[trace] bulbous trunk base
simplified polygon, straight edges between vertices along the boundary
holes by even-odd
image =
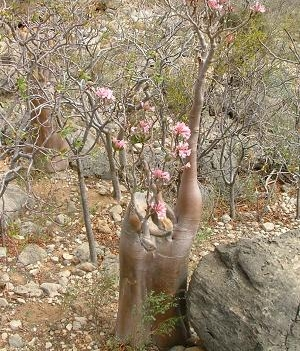
[[[154,244],[155,248],[148,251],[141,243],[141,236],[132,225],[130,219],[130,211],[127,211],[123,224],[120,242],[120,277],[119,306],[116,329],[116,336],[124,343],[129,343],[135,347],[143,345],[151,340],[162,350],[167,350],[176,345],[184,345],[189,335],[189,330],[186,315],[186,304],[187,270],[188,258],[193,239],[198,229],[198,221],[186,221],[185,225],[175,224],[172,233],[166,237],[154,237]],[[162,293],[173,298],[176,305],[164,310],[166,301],[162,300],[156,300],[155,296],[160,298]],[[158,301],[162,304],[154,312],[145,310],[150,295],[155,300],[154,305]],[[168,333],[163,333],[166,327]],[[171,328],[167,327],[172,324]]]

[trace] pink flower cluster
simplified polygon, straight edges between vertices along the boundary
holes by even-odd
[[[157,215],[158,219],[162,219],[166,217],[166,215],[167,209],[165,203],[163,201],[159,201],[155,203],[154,202],[150,204],[150,206],[152,209]]]
[[[139,123],[139,125],[144,133],[148,133],[151,127],[151,124],[149,122],[142,120]]]
[[[173,129],[173,133],[177,136],[181,136],[186,140],[188,140],[189,139],[191,135],[191,131],[189,127],[183,122],[178,122]]]
[[[124,149],[125,145],[126,144],[124,140],[120,140],[115,138],[112,139],[113,147],[114,149],[119,151],[120,150]]]
[[[154,180],[159,179],[161,179],[166,182],[170,181],[170,176],[169,172],[161,170],[162,169],[156,169],[152,171],[152,175]]]
[[[235,39],[234,35],[230,33],[225,37],[225,41],[229,44],[233,43]]]
[[[191,155],[191,149],[189,149],[189,144],[186,142],[179,142],[179,143],[176,147],[175,152],[180,158],[185,159],[186,157]]]
[[[256,1],[255,4],[250,7],[251,10],[256,13],[262,13],[266,12],[266,10],[265,6],[259,3],[259,1]]]
[[[98,87],[95,92],[96,95],[102,99],[110,101],[114,101],[115,100],[115,96],[113,95],[113,91],[111,89],[104,87],[98,88],[100,87]]]
[[[218,10],[219,11],[223,9],[223,5],[227,3],[229,1],[227,0],[208,0],[207,3],[208,7],[214,10]]]

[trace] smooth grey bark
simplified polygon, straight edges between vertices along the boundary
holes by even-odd
[[[91,262],[96,265],[97,265],[97,256],[96,252],[95,241],[93,232],[90,218],[90,214],[87,194],[86,187],[83,174],[82,169],[81,159],[78,157],[77,159],[76,157],[77,170],[80,192],[83,215],[86,231],[86,233],[89,245],[90,255]]]
[[[113,157],[113,149],[112,145],[111,136],[108,132],[105,132],[105,138],[107,154],[109,162],[113,188],[113,197],[118,201],[120,201],[121,197],[120,185],[119,180],[118,173],[115,165],[115,161]]]
[[[300,186],[299,184],[297,191],[297,196],[296,211],[296,219],[300,219]]]

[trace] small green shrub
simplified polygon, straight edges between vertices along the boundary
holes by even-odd
[[[209,239],[213,234],[213,232],[211,228],[209,227],[202,227],[198,232],[196,236],[196,242],[199,244]]]

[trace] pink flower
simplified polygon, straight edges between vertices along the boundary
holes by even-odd
[[[225,38],[226,42],[229,44],[233,42],[235,38],[233,34],[228,34]]]
[[[262,13],[266,12],[266,10],[265,6],[259,3],[259,1],[256,1],[254,5],[250,7],[251,10],[256,13]]]
[[[130,132],[134,134],[136,133],[138,128],[136,126],[132,126],[130,129]]]
[[[167,182],[170,181],[170,176],[169,172],[161,170],[162,169],[156,169],[152,171],[152,175],[154,179],[162,179]]]
[[[177,145],[176,150],[176,154],[180,156],[179,157],[184,159],[185,158],[191,154],[191,149],[189,149],[189,145],[186,141],[185,143],[181,142]]]
[[[148,133],[151,127],[151,124],[143,120],[139,122],[139,125],[142,129],[144,133]]]
[[[166,217],[166,211],[167,211],[165,203],[163,201],[159,201],[155,203],[154,202],[150,204],[150,206],[155,213],[157,214],[158,218],[158,219],[162,219]]]
[[[120,150],[124,149],[125,145],[125,141],[123,140],[119,140],[115,138],[112,139],[113,147],[114,149],[119,151]]]
[[[191,134],[190,128],[183,122],[178,122],[173,129],[173,133],[176,135],[182,136],[185,140],[188,140],[190,138]]]
[[[114,94],[113,96],[113,91],[111,89],[103,87],[100,88],[98,87],[95,92],[95,94],[99,97],[103,99],[114,101],[115,99]]]
[[[223,6],[220,1],[216,0],[208,0],[207,3],[207,4],[211,9],[218,10],[222,10]]]
[[[148,101],[144,102],[141,101],[140,103],[142,108],[143,108],[144,111],[148,111],[153,112],[155,111],[155,107],[150,105],[150,103]]]

